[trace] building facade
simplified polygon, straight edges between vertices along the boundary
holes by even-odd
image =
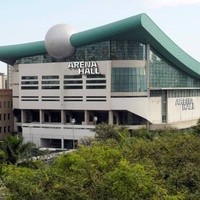
[[[0,92],[0,140],[3,140],[6,134],[12,133],[14,130],[14,121],[12,105],[12,90],[5,89],[1,89]]]
[[[43,41],[15,46],[20,52],[11,58],[5,55],[6,50],[9,56],[14,48],[8,46],[2,57],[0,47],[0,60],[12,65],[11,70],[11,83],[13,91],[13,104],[16,130],[22,133],[26,141],[32,141],[38,146],[60,148],[72,148],[74,142],[86,136],[95,136],[91,129],[98,123],[106,123],[126,126],[130,129],[145,127],[152,129],[168,127],[175,127],[180,129],[192,127],[200,117],[200,63],[192,58],[182,50],[159,29],[146,14],[142,14],[116,22],[79,33],[73,33],[69,27],[63,25],[50,30],[47,34],[44,43]],[[64,29],[64,38],[57,32]],[[67,43],[63,42],[68,37]]]
[[[0,89],[8,89],[7,78],[7,77],[4,73],[0,73]]]

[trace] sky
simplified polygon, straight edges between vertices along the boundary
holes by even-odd
[[[57,24],[64,23],[71,25],[79,32],[110,23],[129,17],[142,13],[146,13],[175,43],[191,56],[200,62],[200,28],[199,24],[200,18],[200,0],[72,0],[13,0],[0,0],[0,46],[25,43],[37,41],[43,41],[48,30],[53,26]],[[7,74],[6,73],[6,64],[1,62],[0,63],[0,72]]]

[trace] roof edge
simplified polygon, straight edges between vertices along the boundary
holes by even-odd
[[[87,45],[94,43],[101,42],[108,40],[117,35],[120,35],[129,31],[137,29],[142,28],[142,26],[141,19],[143,14],[139,14],[132,17],[129,17],[112,23],[101,26],[77,33],[73,34],[70,39],[71,43],[74,47],[79,47]]]

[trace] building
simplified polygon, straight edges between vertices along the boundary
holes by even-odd
[[[200,116],[200,64],[181,49],[145,14],[141,14],[102,26],[81,32],[75,33],[72,27],[62,24],[52,27],[47,33],[44,41],[0,47],[0,60],[12,66],[11,75],[13,94],[13,104],[16,130],[22,133],[26,141],[34,141],[38,146],[60,148],[72,148],[75,141],[85,136],[91,136],[95,134],[89,130],[97,123],[107,123],[119,125],[126,125],[132,130],[146,125],[149,129],[161,128],[170,126],[182,129],[195,125]]]
[[[0,89],[8,89],[7,84],[7,77],[4,73],[0,73]]]
[[[12,90],[6,89],[0,89],[0,140],[3,140],[6,134],[11,133],[14,131],[14,121],[12,105]]]

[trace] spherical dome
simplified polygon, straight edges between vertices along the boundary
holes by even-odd
[[[60,24],[56,25],[51,28],[50,28],[45,37],[45,47],[48,53],[53,57],[57,59],[59,59],[68,58],[72,56],[75,51],[75,47],[72,46],[70,42],[70,37],[75,31],[72,27],[66,24]]]

